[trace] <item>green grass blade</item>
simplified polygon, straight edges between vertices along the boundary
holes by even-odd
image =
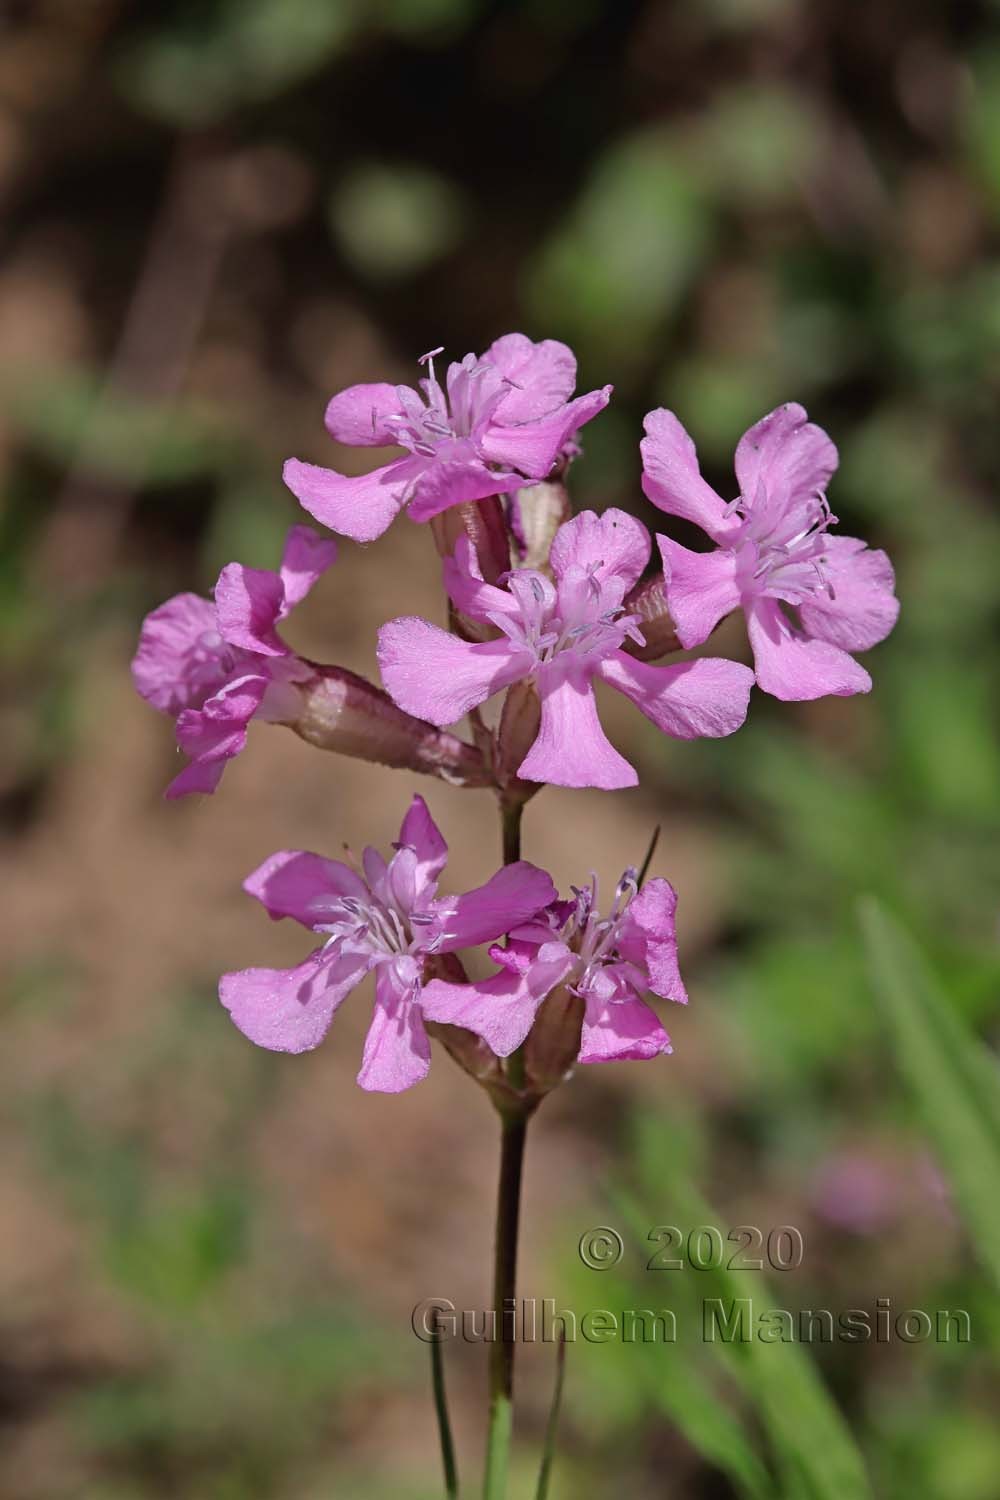
[[[871,1488],[861,1455],[845,1419],[833,1400],[807,1350],[795,1342],[764,1342],[751,1334],[750,1338],[705,1343],[705,1351],[738,1381],[745,1398],[752,1403],[771,1444],[783,1482],[778,1492],[790,1500],[871,1500]],[[678,1224],[718,1224],[721,1220],[706,1203],[684,1167],[673,1157],[669,1129],[661,1144],[647,1137],[647,1148],[655,1145],[655,1159],[647,1159],[648,1192],[671,1202],[671,1215]],[[713,1297],[729,1303],[750,1297],[762,1307],[781,1305],[781,1298],[772,1294],[759,1271],[732,1271],[722,1266],[699,1272],[699,1302]],[[640,1232],[647,1216],[634,1201],[615,1195],[636,1233]]]
[[[952,1185],[977,1256],[1000,1284],[1000,1195],[1000,1079],[994,1059],[957,1012],[911,936],[871,897],[861,904],[861,918],[873,986],[891,1034],[896,1058],[940,1163]]]
[[[556,1355],[556,1374],[552,1400],[546,1426],[542,1457],[536,1494],[536,1500],[546,1500],[549,1492],[549,1482],[554,1458],[565,1373],[566,1349],[566,1340],[564,1336],[558,1340]]]
[[[774,1484],[763,1462],[756,1452],[739,1419],[723,1402],[690,1361],[681,1369],[665,1369],[661,1351],[657,1350],[656,1366],[647,1380],[650,1396],[696,1451],[711,1464],[727,1475],[739,1493],[749,1500],[774,1500]]]
[[[430,1344],[433,1397],[441,1450],[446,1500],[457,1500],[459,1493],[459,1483],[455,1451],[447,1400],[444,1371],[442,1339],[439,1326],[435,1326]]]

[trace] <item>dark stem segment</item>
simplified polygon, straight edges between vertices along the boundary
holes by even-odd
[[[512,1421],[512,1400],[516,1323],[516,1270],[523,1158],[530,1107],[518,1104],[501,1110],[501,1153],[494,1249],[493,1312],[496,1323],[490,1348],[489,1377],[489,1423],[483,1500],[504,1500]],[[520,859],[522,804],[501,802],[503,860],[506,866]],[[507,1078],[516,1089],[523,1086],[525,1067],[522,1047],[506,1061]]]
[[[504,866],[521,860],[521,827],[523,812],[523,802],[501,802],[502,838],[502,852]]]
[[[444,1474],[446,1500],[457,1500],[459,1493],[459,1484],[455,1452],[448,1409],[443,1366],[442,1334],[440,1326],[436,1323],[430,1345],[434,1404],[437,1418]]]
[[[496,1327],[490,1349],[489,1383],[490,1397],[489,1431],[484,1492],[485,1500],[501,1500],[505,1492],[507,1462],[510,1440],[516,1322],[516,1269],[522,1173],[528,1116],[519,1113],[502,1118],[501,1159],[497,1203],[494,1264],[493,1305]]]

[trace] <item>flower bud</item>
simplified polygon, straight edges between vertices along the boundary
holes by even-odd
[[[533,1026],[525,1043],[525,1081],[527,1093],[540,1097],[549,1092],[569,1076],[579,1055],[584,1011],[584,1000],[564,985],[560,985],[549,994],[540,1006]]]
[[[538,783],[519,780],[517,770],[537,738],[540,724],[540,703],[536,686],[529,679],[512,684],[507,691],[496,736],[495,777],[507,803],[526,802],[540,788]]]
[[[339,667],[315,666],[316,675],[298,686],[302,701],[297,718],[285,721],[300,737],[319,748],[397,768],[405,768],[432,775],[459,786],[488,786],[493,781],[479,749],[402,711],[384,692],[358,675]]]
[[[642,661],[651,661],[681,649],[667,604],[663,573],[659,574],[636,585],[625,598],[624,608],[627,613],[639,616],[639,627],[645,637],[645,645],[641,646],[628,638],[621,648],[628,654]]]
[[[510,538],[502,501],[499,496],[491,496],[484,499],[455,505],[432,518],[430,525],[439,554],[443,558],[451,556],[460,537],[464,536],[470,539],[476,552],[483,578],[488,583],[494,583],[511,568]]]

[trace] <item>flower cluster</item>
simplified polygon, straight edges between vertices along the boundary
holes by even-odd
[[[382,688],[339,667],[310,662],[288,649],[276,627],[336,560],[336,544],[304,525],[291,528],[277,573],[229,564],[210,598],[180,593],[146,617],[132,670],[139,693],[176,720],[177,741],[190,760],[166,793],[214,792],[227,761],[244,749],[251,718],[286,725],[314,745],[497,792],[506,826],[519,826],[521,809],[542,785],[615,789],[637,785],[637,771],[607,738],[597,710],[598,682],[625,696],[662,733],[681,740],[727,736],[744,724],[753,685],[783,700],[868,692],[872,680],[852,656],[886,637],[899,611],[886,554],[838,534],[825,492],[838,463],[834,445],[797,404],[785,404],[752,427],[736,445],[736,498],[726,502],[702,478],[692,441],[671,411],[650,412],[641,446],[643,491],[658,510],[701,528],[711,546],[698,552],[646,527],[625,509],[571,514],[564,484],[583,427],[609,403],[611,386],[575,397],[576,361],[566,345],[511,334],[449,366],[442,384],[430,353],[418,388],[381,383],[352,386],[329,401],[326,428],[343,445],[404,450],[369,473],[351,476],[292,459],[285,465],[285,483],[315,520],[358,543],[376,540],[403,509],[413,521],[433,523],[451,629],[408,615],[383,624],[376,643]],[[576,1062],[650,1058],[672,1050],[647,994],[684,1003],[674,926],[677,897],[668,881],[624,872],[609,906],[600,905],[597,877],[561,898],[548,874],[513,853],[483,885],[463,894],[439,895],[448,847],[422,798],[414,796],[389,858],[367,847],[358,865],[296,850],[271,855],[244,884],[273,919],[291,917],[317,935],[318,945],[293,969],[250,968],[223,976],[220,997],[240,1030],[261,1047],[300,1053],[321,1042],[342,999],[373,973],[374,1009],[358,1080],[365,1089],[399,1092],[426,1076],[434,1036],[485,1086],[534,1102]],[[665,663],[656,658],[703,646],[722,618],[740,609],[746,617],[753,667],[709,654]],[[496,972],[470,980],[461,952],[486,944]],[[489,718],[481,710],[501,694],[503,706]],[[469,715],[471,738],[453,731]]]

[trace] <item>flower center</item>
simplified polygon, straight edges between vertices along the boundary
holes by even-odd
[[[736,513],[743,523],[735,542],[737,549],[747,548],[745,562],[751,582],[758,588],[766,589],[791,603],[797,603],[822,590],[832,598],[834,593],[828,574],[826,534],[830,526],[837,524],[837,517],[832,514],[825,494],[818,493],[791,504],[765,491],[762,485],[752,505],[741,495],[728,508],[728,514]]]
[[[638,615],[626,614],[622,600],[624,589],[619,580],[598,578],[599,562],[586,569],[570,568],[556,590],[544,575],[530,570],[517,570],[508,575],[507,586],[520,607],[516,616],[492,612],[486,617],[504,633],[516,648],[533,653],[536,667],[544,666],[566,651],[601,660],[619,648],[627,636],[643,644]]]
[[[440,347],[422,356],[419,363],[427,367],[428,375],[419,382],[422,395],[407,386],[396,387],[402,410],[387,419],[399,444],[424,457],[433,457],[441,446],[474,437],[485,426],[496,407],[510,388],[510,384],[491,363],[469,354],[458,364],[450,367],[444,388],[440,383],[434,370],[434,358],[444,350]]]
[[[186,676],[193,693],[199,695],[203,702],[210,697],[234,670],[246,653],[228,644],[217,630],[206,630],[199,635],[187,651]]]
[[[605,966],[620,961],[618,946],[621,928],[630,905],[638,892],[637,871],[630,867],[624,873],[616,889],[615,899],[610,912],[605,917],[598,913],[598,883],[596,875],[592,875],[590,888],[572,888],[577,903],[565,921],[561,935],[562,939],[577,955],[577,966],[574,982],[570,987],[576,993],[585,994]]]
[[[314,906],[318,919],[313,925],[313,930],[327,934],[326,948],[337,946],[343,951],[362,952],[377,956],[390,958],[409,953],[414,945],[408,920],[398,911],[369,893],[367,897],[339,896],[327,902],[320,900]]]

